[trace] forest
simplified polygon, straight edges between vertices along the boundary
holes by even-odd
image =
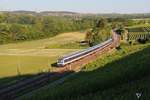
[[[54,16],[38,16],[26,14],[19,14],[5,13],[1,13],[0,16],[0,44],[4,44],[7,43],[20,41],[31,40],[40,39],[54,36],[60,33],[77,31],[84,30],[92,27],[94,22],[94,18],[92,21],[90,18],[84,17],[80,18],[72,17]]]

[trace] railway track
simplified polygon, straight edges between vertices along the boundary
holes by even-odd
[[[0,100],[13,100],[19,96],[25,93],[27,93],[31,91],[41,87],[48,84],[53,81],[58,79],[70,73],[68,72],[61,72],[57,73],[49,73],[41,75],[38,76],[24,81],[21,81],[17,84],[11,86],[11,85],[6,88],[0,90]]]
[[[0,100],[13,100],[22,95],[37,89],[46,85],[55,80],[59,79],[72,72],[76,72],[82,69],[81,65],[82,66],[83,66],[91,61],[92,61],[99,57],[98,56],[103,54],[109,51],[117,46],[118,46],[118,45],[120,38],[117,35],[113,36],[113,37],[115,41],[114,41],[110,44],[102,48],[98,49],[93,53],[83,58],[71,63],[64,66],[65,67],[60,67],[55,70],[55,72],[50,73],[46,73],[33,78],[32,78],[18,82],[18,84],[10,85],[7,87],[0,90]]]

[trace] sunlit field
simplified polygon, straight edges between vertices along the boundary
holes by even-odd
[[[56,45],[61,44],[59,45],[69,43],[71,43],[69,42],[74,43],[81,41],[79,40],[84,40],[85,36],[85,33],[83,32],[71,32],[69,33],[64,33],[56,36],[52,38],[42,39],[38,40],[28,41],[20,43],[21,42],[16,43],[12,43],[4,45],[0,45],[0,49],[43,49],[47,47],[48,45],[50,49],[50,45]]]
[[[79,41],[84,39],[85,34],[83,33],[78,32],[75,32],[71,33],[67,33],[61,34],[57,36],[52,38],[39,40],[23,42],[21,43],[15,43],[3,45],[0,46],[0,78],[11,76],[15,76],[19,74],[23,75],[26,74],[34,74],[44,72],[46,72],[53,69],[51,66],[51,64],[55,63],[59,57],[69,53],[72,52],[80,50],[81,49],[75,48],[77,49],[64,49],[62,46],[56,49],[52,48],[50,45],[55,45],[66,43],[64,44],[70,43],[70,40],[72,43],[76,43]],[[49,48],[45,48],[48,46],[49,46]],[[52,49],[49,49],[50,48]]]

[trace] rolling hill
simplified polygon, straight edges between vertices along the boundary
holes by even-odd
[[[149,61],[150,55],[149,50],[150,52],[150,44],[145,44],[143,45],[122,45],[121,50],[112,53],[107,55],[104,55],[104,57],[100,58],[96,61],[85,66],[85,68],[74,76],[70,78],[64,82],[60,84],[55,87],[47,87],[40,90],[34,93],[32,93],[32,96],[23,97],[23,100],[31,100],[29,99],[36,100],[48,99],[53,100],[90,100],[122,100],[137,100],[136,93],[142,93],[141,100],[147,100],[150,96],[150,90],[149,86],[150,82],[149,80],[150,72],[150,65]]]

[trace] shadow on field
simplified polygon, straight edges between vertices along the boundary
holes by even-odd
[[[4,84],[0,85],[0,100],[2,99],[3,100],[13,100],[22,95],[30,92],[34,90],[38,89],[55,81],[58,80],[63,77],[72,73],[75,73],[71,71],[65,71],[67,72],[60,73],[56,72],[42,73],[35,75],[27,75],[17,76],[0,79],[1,82],[2,80]],[[56,81],[54,85],[57,84],[62,81],[63,83],[63,80],[61,80],[57,82]],[[11,83],[6,83],[7,81]]]
[[[1,89],[12,84],[16,84],[21,81],[24,80],[28,79],[29,78],[37,76],[38,75],[33,75],[27,74],[29,75],[22,75],[14,76],[10,77],[0,78],[0,89]]]
[[[150,76],[150,46],[148,46],[148,47],[144,49],[133,54],[131,54],[120,59],[107,64],[102,67],[97,69],[93,71],[84,71],[84,70],[78,73],[77,75],[70,78],[70,81],[68,81],[60,86],[57,87],[51,90],[43,92],[42,94],[47,93],[48,91],[49,95],[48,97],[44,97],[44,95],[40,99],[38,96],[37,100],[44,99],[49,99],[49,100],[53,99],[57,100],[61,99],[65,100],[69,100],[68,97],[74,98],[74,99],[71,100],[76,100],[75,97],[78,100],[94,100],[93,97],[95,93],[100,92],[100,93],[105,90],[109,89],[113,87],[119,86],[124,84],[133,83],[137,80],[143,79],[144,78],[148,76]],[[146,93],[145,92],[150,94],[150,88],[149,86],[149,91],[147,91],[147,87],[144,87],[144,84],[140,87],[135,88],[134,94],[123,98],[128,98],[126,99],[114,99],[117,100],[137,100],[136,96],[134,96],[136,92],[140,91],[144,93]],[[117,91],[116,97],[117,95],[121,95],[119,96],[122,97],[121,94],[126,93],[124,94],[128,94],[129,91],[128,90],[124,90],[122,91]],[[111,93],[108,93],[108,96],[106,95],[103,97],[108,99],[94,99],[97,100],[112,100],[112,98],[107,98],[110,94],[110,97],[111,97]],[[93,63],[94,65],[90,66],[96,66],[99,64]],[[146,99],[141,99],[144,100],[148,100]],[[52,92],[55,91],[55,93]],[[81,97],[81,99],[78,98]],[[85,97],[88,96],[87,98]]]
[[[52,62],[51,67],[58,67],[57,64],[57,62],[53,63]]]
[[[0,98],[2,93],[1,92],[2,91],[8,88],[9,87],[16,87],[15,89],[19,86],[21,85],[21,87],[23,83],[24,85],[22,86],[29,84],[32,86],[28,86],[27,90],[25,90],[25,93],[26,93],[38,88],[53,82],[69,74],[74,73],[73,71],[67,71],[62,73],[52,72],[48,72],[36,74],[21,75],[17,76],[2,78],[0,79]],[[16,93],[15,94],[15,95],[19,95],[20,93],[18,92]],[[18,90],[23,93],[24,93],[24,91],[22,91]],[[44,81],[40,81],[42,80],[44,79]]]

